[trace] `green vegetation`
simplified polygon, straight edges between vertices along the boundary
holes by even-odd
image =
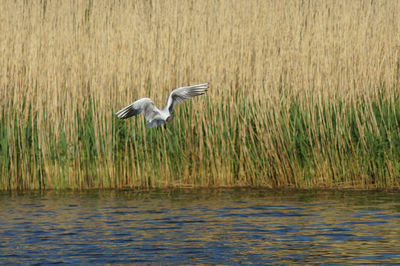
[[[295,1],[160,1],[143,1],[70,2],[66,1],[8,1],[0,4],[4,11],[0,26],[6,34],[0,41],[0,166],[0,190],[178,187],[217,186],[249,186],[315,188],[400,188],[400,32],[400,1],[369,2],[349,0],[340,2],[318,1],[307,2]],[[161,107],[172,88],[209,81],[210,87],[208,94],[177,106],[173,122],[161,128],[146,128],[142,117],[122,121],[115,118],[114,112],[137,98],[150,97]]]
[[[69,143],[64,130],[68,125],[50,126],[46,137],[48,153],[43,153],[38,144],[37,116],[31,110],[27,118],[4,116],[1,121],[1,176],[0,185],[3,189],[86,188],[105,188],[221,186],[238,186],[297,187],[302,188],[325,187],[388,188],[399,187],[400,165],[400,115],[399,95],[395,95],[392,99],[379,97],[372,99],[370,103],[363,101],[349,105],[339,102],[319,103],[317,107],[303,104],[295,99],[273,112],[260,113],[260,109],[255,103],[233,113],[229,109],[225,109],[220,105],[210,105],[205,97],[204,120],[197,123],[190,103],[182,105],[178,110],[173,123],[157,129],[144,128],[143,119],[134,119],[128,122],[115,119],[112,112],[102,119],[113,121],[108,131],[95,125],[96,108],[90,102],[82,112],[83,116],[77,113],[73,124],[78,135]],[[18,126],[8,131],[10,119]],[[100,124],[106,124],[105,120],[96,122]],[[212,117],[220,123],[214,124]]]

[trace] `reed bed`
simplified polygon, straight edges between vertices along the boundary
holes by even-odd
[[[103,1],[18,0],[1,2],[0,27],[2,35],[0,39],[0,190],[179,187],[250,186],[312,188],[399,188],[400,182],[400,2],[396,0],[374,1],[353,0],[331,1],[252,0],[158,1],[139,0]],[[208,94],[177,106],[173,123],[157,129],[146,128],[143,117],[120,121],[113,115],[115,111],[141,97],[151,97],[158,106],[162,106],[172,88],[209,81],[210,87]]]

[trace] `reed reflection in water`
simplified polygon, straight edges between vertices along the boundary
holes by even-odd
[[[139,192],[57,192],[14,194],[6,193],[0,194],[0,264],[17,263],[151,263],[218,263],[225,264],[248,263],[386,263],[400,263],[400,197],[398,193],[370,192],[276,192],[267,190],[231,189],[227,190],[183,190]]]

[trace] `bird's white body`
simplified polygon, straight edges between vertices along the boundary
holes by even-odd
[[[135,115],[142,114],[145,118],[147,122],[146,126],[151,127],[158,126],[171,121],[173,116],[172,114],[174,106],[179,103],[185,100],[204,94],[208,88],[208,83],[203,83],[205,84],[200,84],[191,86],[178,88],[172,91],[169,96],[167,100],[166,104],[161,110],[155,106],[150,98],[142,98],[125,107],[119,111],[115,113],[117,117],[121,119],[125,119]]]

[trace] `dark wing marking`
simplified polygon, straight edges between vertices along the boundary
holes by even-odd
[[[147,98],[142,98],[125,107],[114,114],[119,118],[122,119],[127,119],[127,118],[141,114],[144,116],[147,121],[151,121],[158,113],[151,99]]]

